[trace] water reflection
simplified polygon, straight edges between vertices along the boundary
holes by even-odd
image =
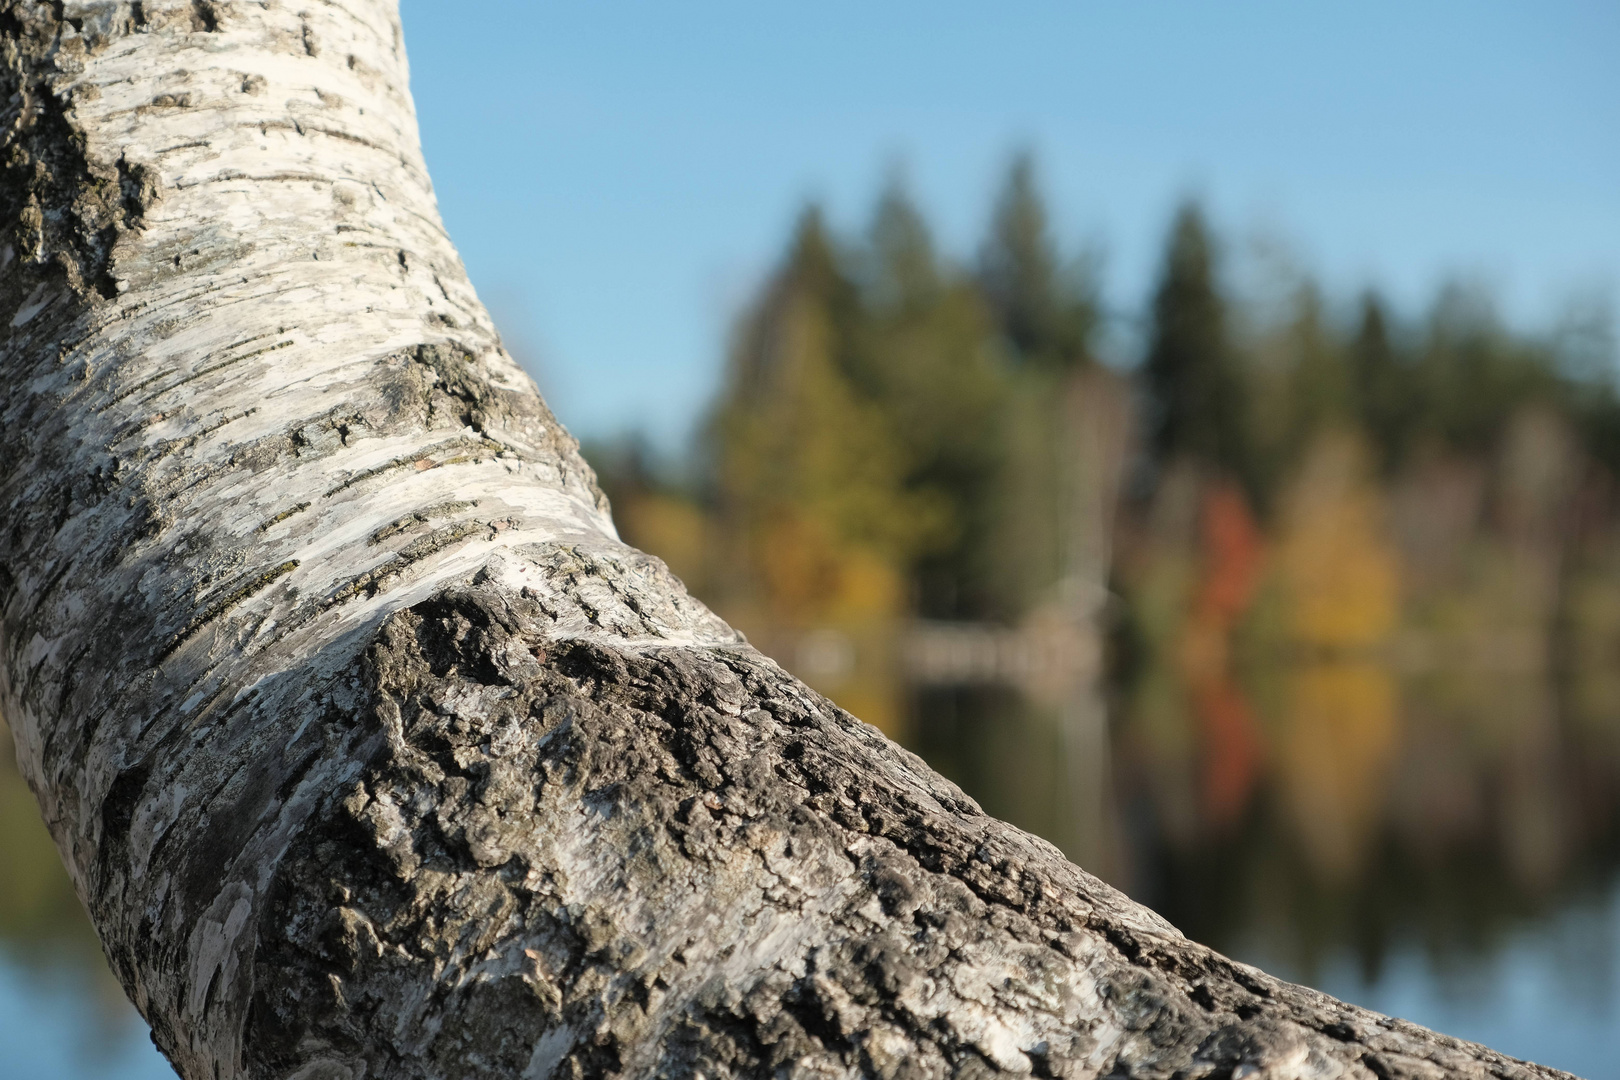
[[[1428,461],[1393,486],[1375,484],[1365,449],[1350,432],[1328,431],[1306,454],[1266,530],[1227,479],[1178,464],[1125,525],[1116,568],[1116,663],[1101,679],[1111,718],[1090,741],[1071,738],[1068,718],[1091,707],[1081,696],[1058,708],[988,670],[961,666],[983,685],[915,691],[908,737],[916,749],[995,813],[1054,841],[1077,860],[1219,950],[1344,997],[1593,1076],[1620,1075],[1616,876],[1620,863],[1620,699],[1616,699],[1616,586],[1608,544],[1578,545],[1548,527],[1570,497],[1567,443],[1542,413],[1517,420],[1486,488],[1475,469]],[[1100,812],[1079,794],[1079,782],[1108,793]],[[1097,783],[1098,755],[1107,754],[1108,784]]]
[[[1592,1077],[1620,1076],[1620,905],[1616,759],[1557,709],[1551,686],[1518,677],[1481,678],[1459,702],[1455,684],[1436,676],[1407,676],[1370,662],[1297,664],[1257,673],[1267,686],[1247,729],[1194,720],[1192,708],[1157,709],[1152,691],[1118,702],[1125,715],[1112,729],[1112,795],[1100,816],[1072,778],[1091,769],[1096,747],[1066,740],[1063,714],[1005,687],[930,689],[917,693],[911,745],[994,813],[1057,843],[1077,860],[1162,912],[1189,935],[1241,959],[1348,999]],[[1216,742],[1237,732],[1238,750]]]

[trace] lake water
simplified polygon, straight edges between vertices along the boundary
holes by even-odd
[[[0,952],[0,1078],[128,1080],[174,1080],[174,1071],[151,1043],[146,1025],[105,970],[98,955],[63,958],[25,957],[12,947]]]
[[[1359,1004],[1590,1078],[1620,1076],[1620,773],[1610,695],[1581,692],[1557,678],[1485,671],[1412,674],[1360,663],[1280,664],[1213,687],[1155,685],[1149,676],[1092,701],[1088,694],[1028,696],[995,687],[936,688],[917,695],[903,739],[995,814],[1051,839],[1080,863],[1161,912],[1190,936],[1237,958]]]

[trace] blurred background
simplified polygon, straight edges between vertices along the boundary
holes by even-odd
[[[664,558],[690,588],[790,670],[919,753],[973,796],[1221,951],[1359,1003],[1592,1077],[1620,1077],[1620,408],[1614,319],[1620,282],[1620,8],[1591,4],[1142,5],[821,4],[799,11],[734,4],[479,5],[404,0],[404,16],[426,152],[447,222],[507,339],[598,468],[624,539]],[[0,750],[0,1076],[168,1076],[109,975],[10,758]]]

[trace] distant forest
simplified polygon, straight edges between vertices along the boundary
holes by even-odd
[[[1102,320],[1095,264],[1060,251],[1028,156],[1012,163],[976,259],[966,265],[942,255],[922,214],[898,184],[881,194],[864,236],[835,236],[816,206],[805,209],[775,270],[734,328],[723,388],[690,459],[671,468],[634,439],[587,447],[627,539],[662,555],[693,590],[745,628],[860,624],[912,617],[1016,623],[1055,598],[1074,558],[1063,517],[1077,393],[1112,395],[1129,429],[1109,575],[1116,627],[1134,633],[1151,551],[1167,545],[1174,503],[1207,518],[1211,500],[1256,534],[1282,542],[1335,483],[1342,498],[1371,498],[1365,538],[1390,565],[1393,608],[1424,607],[1449,578],[1430,562],[1456,560],[1472,541],[1522,542],[1557,557],[1559,578],[1607,561],[1616,541],[1620,414],[1611,349],[1510,331],[1479,292],[1450,286],[1419,319],[1399,316],[1374,291],[1335,300],[1301,276],[1282,310],[1248,311],[1223,286],[1221,242],[1193,201],[1176,211],[1146,315],[1143,356],[1129,369],[1107,368],[1095,355]]]

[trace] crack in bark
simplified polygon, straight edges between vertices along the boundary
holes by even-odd
[[[413,468],[419,471],[476,459],[472,454],[454,455],[443,460],[436,460],[436,456],[458,450],[484,450],[496,455],[506,448],[488,439],[459,437],[438,442],[395,458],[381,465],[357,472],[324,492],[322,498],[329,498],[356,486],[399,469]]]
[[[275,567],[254,576],[230,591],[227,595],[208,607],[163,647],[157,655],[155,662],[160,663],[169,657],[206,626],[219,618],[232,608],[257,594],[280,578],[298,568],[298,560],[288,560]]]
[[[163,394],[169,393],[200,379],[252,358],[292,346],[294,342],[290,338],[271,345],[236,356],[202,368],[162,388],[141,404],[145,404]]]
[[[313,503],[305,501],[299,503],[292,507],[282,511],[260,523],[255,529],[255,533],[264,533],[274,526],[308,509]]]
[[[371,534],[366,543],[376,545],[394,536],[412,529],[421,524],[425,524],[434,519],[459,513],[465,510],[476,508],[478,499],[449,501],[415,511],[380,528]]]
[[[367,571],[339,587],[322,604],[322,609],[329,609],[360,596],[375,596],[382,587],[417,563],[469,537],[482,532],[494,533],[494,529],[483,523],[463,521],[442,528],[413,542],[376,568]]]

